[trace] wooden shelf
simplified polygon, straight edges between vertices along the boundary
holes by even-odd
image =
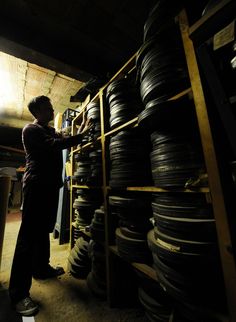
[[[140,271],[152,279],[156,281],[158,281],[157,275],[155,270],[151,267],[146,264],[133,262],[134,263],[129,263],[138,270]],[[116,255],[122,258],[119,254],[118,251],[117,246],[115,245],[111,245],[113,246],[109,246],[109,250]]]
[[[225,284],[225,288],[228,305],[228,309],[231,320],[235,322],[236,312],[236,274],[234,257],[232,250],[231,233],[227,219],[227,213],[224,200],[224,194],[222,188],[212,134],[200,77],[193,43],[189,37],[189,28],[185,9],[178,16],[179,25],[186,59],[191,87],[184,90],[168,99],[169,100],[176,100],[187,95],[188,98],[193,100],[201,139],[205,163],[208,176],[209,187],[193,187],[185,189],[164,189],[159,187],[151,186],[136,187],[132,186],[121,188],[111,188],[106,186],[98,187],[90,187],[86,185],[73,184],[72,186],[70,197],[71,210],[70,214],[71,222],[73,219],[73,189],[102,189],[105,213],[105,233],[106,239],[104,243],[106,251],[106,273],[108,289],[107,295],[109,304],[113,302],[116,295],[112,286],[115,286],[119,292],[119,285],[113,284],[115,279],[112,269],[117,256],[126,263],[143,273],[154,281],[158,282],[159,278],[155,270],[151,266],[141,263],[131,263],[120,256],[116,245],[109,245],[113,217],[109,215],[109,207],[107,195],[107,189],[111,193],[130,191],[158,193],[166,192],[171,193],[203,193],[207,202],[212,204],[216,226],[217,236]],[[135,71],[136,53],[110,80],[106,85],[101,88],[95,98],[100,100],[101,131],[101,135],[96,141],[88,143],[72,151],[72,168],[73,170],[74,153],[78,152],[84,149],[92,148],[99,142],[101,145],[102,155],[103,183],[107,182],[107,173],[108,169],[106,157],[106,139],[122,130],[138,126],[138,115],[127,122],[115,128],[104,133],[105,116],[105,91],[108,85],[113,81]],[[233,19],[229,21],[234,14],[235,17],[235,10],[229,10],[229,8],[235,8],[235,0],[223,0],[214,8],[215,14],[212,10],[199,20],[199,22],[190,28],[191,37],[195,42],[201,41],[210,35],[213,36],[217,28],[223,28],[223,21],[230,23]],[[91,238],[91,234],[82,229],[81,233]],[[206,184],[206,181],[200,181],[201,185]],[[229,16],[222,14],[230,11]],[[220,22],[220,26],[216,24],[218,19]],[[207,25],[209,30],[205,33]]]
[[[103,187],[98,186],[94,186],[80,185],[75,185],[77,184],[70,186],[75,189],[100,189]]]
[[[192,189],[175,189],[177,190],[171,189],[165,189],[157,187],[152,186],[140,187],[129,187],[116,189],[112,189],[112,188],[108,186],[107,189],[110,190],[121,190],[134,191],[159,192],[180,192],[197,193],[209,193],[210,191],[209,187],[204,187]]]
[[[76,153],[87,148],[91,148],[89,147],[93,148],[95,145],[96,144],[101,140],[101,136],[99,137],[95,140],[95,141],[87,143],[88,144],[83,145],[78,148],[76,148],[76,149],[72,151],[72,153]]]
[[[186,88],[188,89],[184,90],[181,92],[168,99],[169,100],[167,101],[176,100],[182,97],[191,93],[192,93],[192,89],[190,88]]]
[[[126,128],[131,127],[137,126],[138,117],[136,117],[118,127],[110,131],[105,133],[104,136],[106,136],[104,137],[109,136],[121,130]]]
[[[209,192],[209,188],[207,187],[192,189],[175,189],[177,190],[171,189],[166,189],[155,187],[149,186],[151,187],[127,187],[126,190],[129,191],[139,191],[156,192],[182,192],[197,193],[201,192],[203,193],[207,193]]]

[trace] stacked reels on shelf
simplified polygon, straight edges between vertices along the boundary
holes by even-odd
[[[110,178],[109,185],[114,188],[118,187],[135,186],[142,186],[147,185],[151,182],[150,163],[148,156],[149,151],[150,147],[149,142],[146,137],[142,132],[137,129],[133,129],[131,130],[125,130],[120,132],[111,138],[109,148],[111,168],[110,171]]]
[[[173,300],[163,289],[158,282],[154,281],[149,277],[145,274],[135,269],[137,275],[138,285],[138,294],[139,300],[145,311],[146,317],[147,315],[148,320],[156,322],[168,322],[171,320],[171,316],[174,310]]]
[[[87,151],[81,151],[76,154],[75,155],[75,164],[76,168],[73,175],[73,178],[77,184],[80,184],[92,186],[100,186],[102,183],[102,166],[101,149],[97,149],[91,152]]]
[[[87,184],[88,181],[91,175],[91,170],[89,154],[87,151],[80,151],[80,152],[75,154],[74,158],[75,162],[75,170],[73,174],[73,178],[77,184]]]
[[[121,78],[110,83],[108,87],[107,86],[106,97],[110,112],[110,118],[109,122],[110,124],[110,128],[112,129],[128,121],[138,114],[142,109],[142,103],[138,89],[134,83],[131,78]]]
[[[148,41],[154,37],[156,37],[159,33],[164,32],[169,28],[169,26],[173,24],[173,17],[175,17],[180,11],[183,7],[182,1],[170,0],[159,0],[156,4],[150,11],[148,15],[147,19],[144,25],[143,41],[146,42]]]
[[[151,258],[150,256],[150,252],[147,246],[147,240],[146,235],[151,226],[149,219],[152,215],[150,205],[150,200],[143,196],[141,200],[138,195],[132,194],[124,196],[109,196],[109,205],[111,209],[112,216],[118,217],[119,221],[118,223],[119,227],[115,229],[116,242],[120,256],[131,262],[144,262],[149,263]]]
[[[155,186],[170,189],[168,193],[154,194],[152,204],[155,227],[148,234],[148,244],[153,256],[154,265],[160,285],[174,299],[174,305],[178,312],[183,318],[176,317],[176,321],[219,321],[212,312],[224,311],[225,305],[223,280],[219,258],[215,224],[211,207],[206,201],[205,196],[198,193],[175,193],[170,191],[178,189],[201,187],[206,183],[205,167],[194,106],[188,97],[175,100],[167,101],[172,97],[187,89],[190,84],[182,41],[179,27],[175,22],[175,16],[181,8],[180,1],[160,0],[150,13],[144,27],[144,43],[138,53],[136,61],[137,71],[137,78],[140,84],[140,92],[145,108],[140,114],[138,120],[139,127],[151,135],[152,151],[150,155],[153,179]]]
[[[205,173],[200,141],[196,119],[193,105],[188,99],[184,98],[178,100],[166,101],[171,97],[188,88],[190,83],[187,68],[179,27],[175,22],[175,15],[181,8],[181,4],[171,0],[160,0],[151,11],[144,27],[144,43],[138,53],[136,63],[138,73],[137,77],[140,83],[140,92],[145,108],[140,114],[138,118],[138,125],[151,135],[153,147],[151,154],[151,159],[152,175],[155,186],[166,188],[187,187],[198,183]],[[166,21],[162,25],[161,21]]]
[[[90,152],[89,154],[90,164],[90,168],[91,172],[90,173],[90,177],[87,184],[90,185],[97,186],[101,186],[102,184],[102,153],[101,149],[97,149],[95,150]]]
[[[95,242],[94,240],[90,240],[88,249],[89,251],[89,256],[91,260],[91,270],[87,277],[87,283],[88,287],[94,295],[102,299],[106,298],[106,265],[105,250],[104,246],[100,243]]]
[[[153,195],[152,209],[155,222],[154,229],[148,233],[148,243],[153,255],[154,266],[159,280],[168,293],[175,299],[180,312],[191,321],[198,321],[203,318],[207,311],[224,308],[223,281],[218,251],[215,222],[211,205],[207,203],[204,195],[199,193],[173,193],[157,193]]]
[[[144,110],[139,116],[138,121],[140,127],[151,134],[152,150],[150,155],[153,181],[155,186],[166,188],[184,188],[193,187],[202,184],[206,177],[202,151],[200,141],[199,131],[197,125],[195,112],[191,102],[187,98],[183,98],[176,100],[163,102],[152,105]]]
[[[90,225],[94,214],[95,209],[99,208],[99,207],[102,203],[102,196],[100,191],[96,191],[92,190],[85,191],[84,189],[78,189],[77,192],[77,198],[74,200],[73,207],[75,209],[73,217],[74,235],[74,242],[78,238],[80,234],[80,230],[84,230],[86,227]]]
[[[97,242],[104,242],[105,240],[105,233],[104,218],[105,214],[104,213],[104,206],[99,207],[101,208],[95,210],[93,218],[89,227],[92,239]]]
[[[190,240],[192,239],[200,241],[207,240],[216,242],[216,231],[214,218],[211,205],[206,203],[204,194],[196,193],[193,194],[189,193],[182,193],[180,192],[176,193],[172,192],[168,193],[157,193],[153,194],[153,200],[152,204],[153,214],[156,226],[160,232],[174,238],[181,238],[186,240]]]
[[[173,18],[172,24],[165,30],[144,43],[138,52],[136,61],[137,73],[137,77],[140,84],[140,92],[142,100],[146,109],[153,101],[158,102],[162,102],[175,95],[189,86],[189,78],[180,33],[179,29],[176,25]]]
[[[93,124],[93,128],[90,130],[89,135],[89,141],[95,141],[101,134],[100,115],[100,105],[99,101],[97,102],[90,102],[86,107],[87,118],[92,120]]]
[[[75,244],[73,248],[71,249],[70,254],[68,258],[68,270],[71,274],[73,277],[82,279],[86,278],[89,273],[91,269],[91,261],[88,254],[88,241],[82,236],[77,239]]]

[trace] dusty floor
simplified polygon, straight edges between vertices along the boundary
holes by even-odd
[[[34,300],[39,303],[40,311],[35,317],[36,322],[103,322],[148,322],[142,309],[123,309],[109,308],[106,302],[99,300],[92,295],[87,287],[86,281],[82,280],[76,279],[67,272],[59,278],[50,280],[40,281],[33,280],[31,295]],[[20,223],[19,213],[15,210],[11,210],[7,217],[5,232],[2,261],[0,273],[0,322],[17,322],[23,320],[14,311],[11,307],[8,297],[7,292],[8,285],[13,254],[17,235]],[[58,265],[63,266],[66,271],[67,268],[67,260],[69,249],[68,244],[58,245],[58,240],[51,238],[51,263],[53,266]]]

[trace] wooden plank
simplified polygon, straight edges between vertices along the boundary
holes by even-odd
[[[105,136],[109,136],[121,130],[129,127],[136,124],[138,120],[138,117],[136,117],[127,122],[114,129],[110,131],[105,133]]]
[[[134,263],[130,263],[131,265],[146,275],[152,279],[156,281],[158,281],[157,275],[155,270],[151,267],[146,264],[141,263],[137,263],[133,262]],[[113,246],[109,246],[109,250],[116,255],[120,257],[118,250],[116,245],[111,245]]]
[[[146,187],[127,187],[126,190],[131,191],[138,191],[155,192],[181,192],[196,193],[200,193],[198,192],[205,193],[209,193],[209,187],[205,187],[193,189],[165,189],[152,186],[148,186]]]
[[[183,91],[168,99],[168,101],[171,100],[176,100],[188,94],[192,93],[192,89],[190,88],[185,89],[187,90],[183,90]]]
[[[192,42],[189,37],[189,31],[187,17],[185,11],[182,11],[179,17],[181,31],[187,62],[193,94],[199,127],[205,161],[208,174],[209,184],[210,188],[218,238],[218,242],[225,283],[226,293],[228,304],[229,313],[232,321],[236,321],[236,270],[233,255],[231,251],[232,247],[230,232],[224,200],[217,162],[211,130],[209,122],[207,110],[199,73],[195,52]]]
[[[154,280],[158,282],[158,279],[156,271],[151,267],[145,264],[141,263],[137,263],[133,262],[132,264],[131,262],[131,265],[143,273],[147,276]]]
[[[101,187],[99,186],[95,187],[97,186],[91,186],[81,185],[77,185],[75,184],[74,186],[74,184],[70,187],[77,189],[101,189]]]
[[[99,137],[95,140],[96,141],[90,142],[80,147],[73,150],[73,153],[76,153],[87,148],[91,148],[89,147],[93,148],[95,144],[99,142],[101,140],[101,136]]]
[[[107,298],[109,306],[112,306],[113,298],[113,291],[112,293],[115,277],[116,279],[114,272],[112,268],[113,263],[110,261],[109,252],[110,228],[111,226],[110,221],[112,216],[108,216],[108,202],[107,193],[106,180],[107,182],[106,173],[107,173],[106,168],[106,144],[105,140],[106,140],[104,133],[105,133],[104,110],[104,100],[103,91],[99,91],[100,109],[101,131],[101,137],[102,159],[102,166],[103,188],[103,199],[104,215],[105,237],[105,243],[106,265],[106,270],[107,292]]]

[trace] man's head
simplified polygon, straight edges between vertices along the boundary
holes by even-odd
[[[54,112],[50,99],[46,96],[45,96],[41,95],[43,96],[38,96],[34,98],[29,102],[28,107],[28,108],[31,113],[38,121],[46,124],[52,120],[53,120],[54,116]]]

